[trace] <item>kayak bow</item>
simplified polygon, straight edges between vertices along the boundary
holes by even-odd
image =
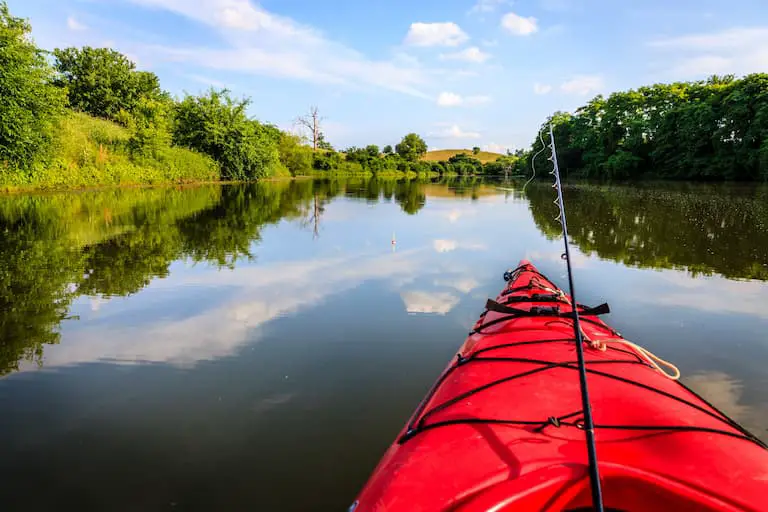
[[[373,473],[350,510],[436,511],[589,510],[592,504],[574,333],[571,298],[525,260],[507,275],[508,284],[495,301],[490,301],[453,361],[435,383]],[[578,304],[594,425],[603,503],[608,510],[638,511],[655,510],[749,511],[768,510],[768,450],[764,443],[694,392],[661,370],[658,362],[598,318],[609,310],[606,304],[592,309]]]

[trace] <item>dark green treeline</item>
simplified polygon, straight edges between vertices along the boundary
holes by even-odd
[[[739,79],[729,76],[714,76],[705,81],[658,84],[624,92],[614,93],[607,97],[598,96],[572,114],[559,112],[550,117],[541,128],[544,141],[549,142],[549,124],[554,126],[559,162],[564,175],[594,178],[622,179],[653,178],[687,180],[725,180],[768,181],[768,74],[753,74]],[[521,156],[518,172],[530,173],[530,157],[541,149],[542,145],[537,137],[530,151]],[[537,164],[546,165],[543,157]]]

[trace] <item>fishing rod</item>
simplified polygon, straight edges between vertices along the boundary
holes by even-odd
[[[576,341],[576,347],[581,396],[588,453],[589,473],[593,505],[598,512],[603,512],[604,509],[596,449],[593,416],[589,394],[584,356],[583,341],[573,279],[569,247],[567,224],[560,176],[557,158],[553,127],[550,123],[549,130],[551,145],[551,160],[553,164],[553,173],[555,180],[554,187],[557,191],[557,202],[560,211],[559,218],[562,227],[565,250],[564,255],[567,268],[567,274],[572,307],[574,332]]]

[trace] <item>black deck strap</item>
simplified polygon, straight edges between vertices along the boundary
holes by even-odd
[[[508,314],[520,316],[553,316],[572,317],[572,312],[560,313],[555,307],[526,310],[511,307],[488,298],[486,305],[486,310],[504,314]],[[582,306],[579,312],[580,314],[590,316],[596,316],[609,313],[610,309],[607,302],[595,307],[588,307]]]
[[[506,316],[500,317],[482,324],[468,333],[471,336],[477,334],[487,334],[482,331],[486,328],[507,321],[516,319],[522,317],[519,315],[511,314]],[[620,334],[612,328],[603,322],[589,318],[584,317],[580,317],[581,323],[591,323],[609,331],[615,336],[620,337]],[[536,315],[528,314],[523,316],[528,317],[535,316],[548,317],[556,319],[571,318],[573,314],[569,313],[548,314],[540,313]],[[494,335],[498,333],[490,333]]]
[[[517,296],[509,297],[501,304],[519,303],[542,302],[553,302],[568,303],[556,294],[537,294],[539,293],[528,296]]]
[[[499,303],[492,299],[488,299],[485,306],[487,311],[493,311],[498,313],[509,314],[520,316],[537,316],[537,314],[530,311],[521,309],[513,308],[509,306]]]
[[[608,314],[610,313],[610,308],[607,302],[594,307],[581,306],[582,309],[579,312],[580,314],[585,315],[596,316]]]

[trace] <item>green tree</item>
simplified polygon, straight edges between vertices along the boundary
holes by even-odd
[[[478,160],[464,153],[458,153],[449,158],[448,163],[451,167],[452,171],[462,175],[466,175],[482,173],[483,167],[482,163]]]
[[[427,145],[423,139],[418,134],[410,133],[404,137],[400,143],[396,145],[395,151],[405,160],[411,162],[417,162],[427,151]]]
[[[290,172],[293,176],[306,175],[311,172],[313,165],[313,152],[312,148],[303,144],[299,136],[283,132],[282,131],[278,145],[278,149],[280,161]]]
[[[328,151],[326,152],[317,152],[313,154],[313,168],[317,170],[327,172],[336,170],[341,166],[342,160],[342,155],[335,151]]]
[[[131,134],[128,142],[131,152],[155,156],[160,148],[169,147],[171,140],[171,126],[170,117],[173,106],[170,100],[160,98],[154,99],[146,96],[139,99],[134,110],[134,114],[128,121]]]
[[[65,98],[61,91],[52,85],[53,71],[46,61],[44,52],[37,48],[29,37],[31,27],[26,20],[11,16],[6,2],[0,2],[0,172],[16,169],[27,169],[36,161],[45,154],[51,143],[53,127],[64,106]]]
[[[391,145],[385,145],[382,151],[384,155],[389,155],[393,153],[393,149]]]
[[[118,114],[122,110],[132,113],[144,96],[156,100],[161,94],[158,77],[154,73],[135,70],[135,64],[124,55],[110,48],[95,48],[87,47],[55,49],[53,53],[56,59],[55,65],[59,75],[56,83],[66,88],[70,104],[73,108],[95,116],[111,119],[118,119]]]
[[[318,137],[317,145],[318,149],[323,150],[330,151],[334,150],[333,146],[327,141],[325,140],[325,136],[323,132],[319,132]]]
[[[239,180],[254,179],[272,175],[280,165],[279,154],[270,127],[248,118],[246,110],[250,100],[244,99],[233,99],[226,89],[219,91],[212,89],[202,96],[187,96],[175,107],[175,120],[173,130],[173,142],[178,145],[191,148],[209,155],[220,164],[223,178]]]
[[[480,151],[481,153],[481,148],[476,146],[472,149],[473,156],[474,155],[479,155]]]

